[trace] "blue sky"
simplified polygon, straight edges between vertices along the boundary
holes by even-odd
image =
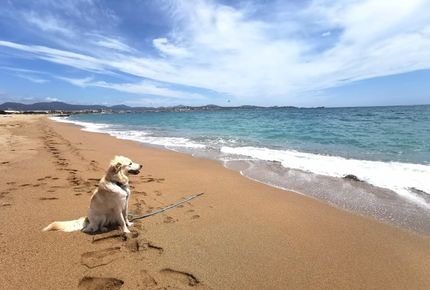
[[[4,0],[0,8],[0,101],[19,101],[29,103],[40,101],[58,100],[73,103],[144,106],[175,105],[179,104],[200,105],[205,104],[234,105],[355,106],[411,104],[430,104],[430,0],[396,0],[232,1],[108,1],[86,0],[60,1],[53,0],[23,1]]]

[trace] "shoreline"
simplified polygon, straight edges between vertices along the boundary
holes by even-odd
[[[429,197],[412,193],[405,196],[388,188],[379,187],[365,181],[361,182],[346,180],[342,177],[321,175],[298,169],[285,167],[281,162],[264,160],[247,157],[223,156],[223,152],[216,153],[197,146],[202,144],[190,143],[191,147],[182,147],[184,143],[177,147],[153,143],[145,139],[147,132],[142,133],[144,137],[142,141],[134,135],[138,131],[132,130],[131,136],[127,136],[127,131],[123,130],[118,131],[110,129],[111,124],[72,120],[54,117],[49,118],[54,121],[75,126],[86,132],[106,134],[116,139],[132,141],[142,145],[215,161],[221,163],[225,168],[237,171],[245,178],[279,189],[292,192],[312,198],[336,208],[367,217],[421,234],[430,235],[430,224]],[[408,164],[416,166],[423,166],[420,164]],[[366,160],[362,162],[375,162]],[[326,164],[331,162],[327,159]]]
[[[82,131],[76,126],[54,122],[43,117],[0,118],[2,142],[1,159],[5,162],[0,169],[6,181],[1,187],[0,217],[8,222],[1,225],[0,238],[1,272],[0,283],[8,288],[74,289],[80,284],[85,286],[95,282],[120,281],[123,289],[174,287],[204,289],[369,288],[425,289],[430,287],[430,238],[335,208],[317,200],[250,180],[214,161],[156,148],[150,148],[132,141],[116,139],[106,134],[98,134]],[[125,240],[118,235],[94,242],[95,237],[79,233],[41,233],[40,228],[55,220],[76,219],[85,214],[93,187],[114,154],[123,154],[144,165],[142,175],[131,177],[132,193],[130,204],[130,213],[145,213],[172,203],[190,194],[205,190],[205,195],[181,207],[136,223],[132,228],[133,235]]]

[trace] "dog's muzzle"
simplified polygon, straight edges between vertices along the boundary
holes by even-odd
[[[138,169],[130,169],[129,168],[128,173],[135,175],[139,174],[140,172],[141,167],[142,169],[142,164],[141,166],[140,164]]]

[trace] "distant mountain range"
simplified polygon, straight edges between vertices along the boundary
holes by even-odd
[[[16,110],[23,111],[46,110],[51,110],[49,111],[56,110],[72,111],[89,110],[108,110],[106,109],[115,110],[128,110],[133,108],[123,105],[119,105],[110,107],[101,105],[81,105],[69,104],[62,102],[42,102],[31,104],[27,104],[12,102],[7,102],[0,105],[0,110]]]
[[[163,111],[187,111],[210,110],[215,110],[256,108],[263,108],[256,106],[248,106],[250,105],[235,107],[225,107],[216,105],[194,106],[186,106],[182,105],[169,107],[132,107],[125,105],[106,106],[102,105],[81,105],[69,104],[62,102],[42,102],[31,104],[25,104],[13,102],[7,102],[0,105],[0,110],[33,111],[63,111],[67,112],[90,111],[111,111],[115,112],[126,111],[132,112]]]

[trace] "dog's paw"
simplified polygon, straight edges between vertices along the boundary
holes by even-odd
[[[99,231],[102,233],[108,232],[109,230],[109,228],[105,226],[101,226],[103,227],[100,227]]]

